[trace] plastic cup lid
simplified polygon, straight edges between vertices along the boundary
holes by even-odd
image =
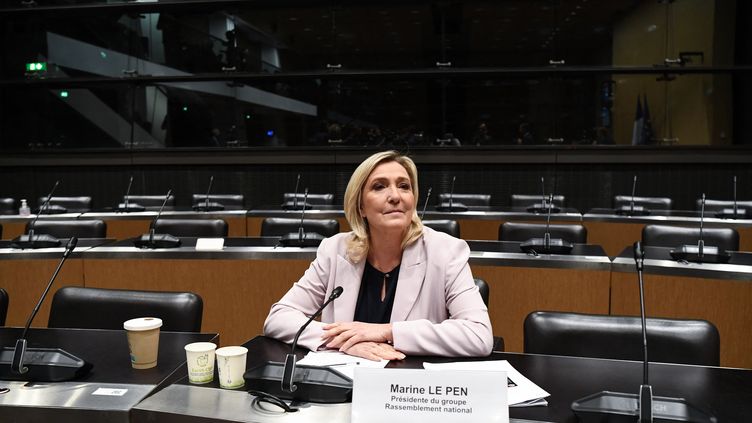
[[[242,355],[247,353],[247,348],[240,346],[226,346],[228,347],[223,347],[216,350],[216,354],[220,356],[229,357]]]
[[[184,350],[191,352],[204,352],[214,350],[216,349],[216,344],[209,342],[195,342],[197,343],[192,343],[185,345]]]
[[[129,320],[124,323],[124,329],[132,331],[144,331],[159,328],[162,326],[162,320],[158,318],[150,317],[145,317],[141,318],[137,318]]]

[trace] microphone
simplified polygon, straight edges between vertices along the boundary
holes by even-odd
[[[429,201],[432,190],[432,187],[429,187],[423,209],[422,210],[420,217],[421,220],[423,220]]]
[[[673,259],[702,263],[725,263],[730,259],[730,255],[727,251],[715,246],[706,246],[703,237],[703,229],[705,202],[705,193],[703,193],[701,200],[701,208],[699,238],[697,245],[682,245],[669,251],[669,253]]]
[[[269,362],[247,371],[244,375],[247,388],[270,394],[279,398],[307,402],[330,403],[341,403],[350,401],[352,393],[352,380],[333,369],[328,367],[306,366],[307,365],[296,366],[296,360],[295,351],[299,337],[308,325],[332,302],[342,294],[343,288],[339,286],[332,291],[329,297],[318,309],[314,314],[310,316],[297,332],[292,343],[290,353],[286,355],[285,363]],[[296,372],[296,367],[303,371]]]
[[[131,174],[129,181],[126,192],[123,198],[123,203],[119,203],[115,210],[121,212],[141,212],[145,210],[145,207],[139,204],[134,203],[130,203],[129,198],[130,191],[132,186],[133,178]]]
[[[553,194],[549,194],[548,211],[544,236],[543,238],[532,238],[520,244],[520,248],[523,252],[537,255],[538,253],[551,254],[569,254],[573,248],[574,245],[570,242],[559,238],[551,239],[550,230],[550,225],[551,211],[553,207]]]
[[[732,218],[730,219],[744,218],[747,213],[747,209],[738,209],[737,198],[737,177],[736,174],[733,178],[733,208],[724,208],[716,214],[716,217],[723,218]]]
[[[535,203],[527,207],[527,212],[539,214],[549,212],[556,213],[560,213],[560,208],[552,204],[547,204],[548,197],[545,192],[545,178],[541,176],[540,181],[541,181],[542,199],[540,204]],[[551,196],[550,202],[553,203],[553,197]]]
[[[638,215],[648,215],[649,211],[643,206],[639,205],[635,205],[635,197],[637,182],[637,175],[634,175],[633,179],[633,183],[631,197],[629,205],[623,205],[619,207],[614,212],[619,215],[633,216]]]
[[[299,207],[311,209],[312,205],[308,204],[305,199],[301,204],[298,200],[298,192],[301,175],[297,174],[296,182],[294,192],[292,195],[292,200],[288,200],[291,194],[287,193],[284,194],[284,201],[281,207],[286,210],[297,210]]]
[[[593,418],[597,417],[596,421],[611,421],[607,416],[616,416],[612,419],[623,419],[627,416],[624,421],[636,421],[642,423],[652,423],[654,419],[677,421],[708,422],[716,422],[715,417],[706,414],[688,403],[685,399],[653,396],[652,388],[649,382],[649,366],[647,344],[647,327],[644,296],[643,271],[643,264],[645,253],[640,242],[633,243],[633,251],[639,283],[640,309],[643,355],[643,381],[639,389],[639,394],[602,391],[576,400],[571,404],[571,408],[580,419],[587,417]]]
[[[297,232],[291,232],[282,236],[279,241],[281,246],[288,247],[316,247],[322,242],[325,237],[320,234],[313,232],[306,233],[304,229],[304,219],[306,207],[302,207],[300,224]],[[304,194],[303,204],[306,204],[308,193],[308,188],[306,188]]]
[[[181,240],[173,235],[165,234],[155,234],[155,228],[156,224],[159,219],[164,208],[171,194],[171,190],[168,190],[164,200],[157,214],[152,222],[151,221],[149,232],[134,240],[134,245],[139,248],[148,248],[152,249],[161,248],[173,248],[181,246]]]
[[[60,182],[61,181],[57,180],[34,218],[29,224],[27,234],[21,235],[15,238],[11,242],[11,247],[25,249],[54,248],[60,246],[60,240],[48,234],[44,234],[34,235],[34,227],[42,212],[47,206]]]
[[[436,207],[438,211],[459,212],[463,212],[468,210],[467,206],[461,203],[453,203],[453,194],[456,178],[456,176],[453,176],[449,195],[448,199],[448,203],[442,202]],[[442,194],[440,198],[444,195]]]
[[[74,249],[78,241],[77,237],[71,237],[68,242],[62,257],[57,267],[28,319],[21,335],[17,340],[14,348],[4,347],[0,353],[0,379],[7,380],[40,381],[62,381],[69,380],[86,375],[92,366],[81,359],[61,349],[49,348],[27,348],[26,336],[32,322],[48,293],[63,265]]]
[[[193,205],[193,211],[202,211],[206,212],[213,211],[219,211],[224,210],[224,206],[217,202],[210,202],[210,194],[214,179],[213,174],[210,178],[209,185],[205,196],[205,200],[202,205],[202,203],[198,203]]]

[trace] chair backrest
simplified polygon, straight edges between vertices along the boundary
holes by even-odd
[[[503,241],[510,241],[523,242],[533,238],[543,238],[546,228],[546,223],[537,224],[529,223],[506,222],[499,226],[498,240]],[[577,244],[583,244],[587,243],[587,229],[583,225],[577,224],[551,224],[549,227],[549,232],[552,238],[562,239]]]
[[[161,329],[166,331],[199,332],[201,328],[203,305],[201,297],[196,294],[188,292],[168,292],[89,288],[69,286],[59,289],[54,295],[51,306],[48,327],[55,328],[123,329],[123,323],[127,320],[139,317],[156,317],[162,319],[163,325]]]
[[[83,238],[106,238],[107,226],[103,220],[94,219],[90,220],[40,220],[36,221],[33,229],[36,234],[47,234],[57,238],[68,238],[72,237]],[[30,222],[26,223],[26,232],[28,233]]]
[[[0,239],[2,239],[2,232],[3,228],[1,224],[0,225]]]
[[[228,225],[224,219],[170,219],[160,218],[156,223],[154,227],[156,233],[164,233],[179,237],[227,237],[228,231]]]
[[[452,193],[452,201],[463,204],[469,208],[476,207],[490,207],[491,195],[485,194],[468,194]],[[448,193],[440,193],[438,196],[438,204],[449,203],[450,194]]]
[[[292,232],[297,233],[300,226],[301,219],[289,218],[265,218],[262,222],[260,234],[263,237],[267,237],[282,236]],[[335,219],[304,219],[303,226],[305,232],[317,233],[325,237],[330,237],[340,232],[339,222]]]
[[[69,212],[74,213],[79,213],[91,211],[92,198],[89,196],[63,197],[56,197],[52,196],[49,202],[49,206],[60,206],[64,208]],[[45,202],[47,196],[38,198],[38,208]]]
[[[423,220],[422,223],[424,226],[429,227],[437,231],[446,233],[456,238],[460,238],[460,228],[458,222],[455,220],[445,219],[447,220]]]
[[[531,353],[643,361],[641,318],[635,317],[537,311],[530,313],[524,321],[524,353]],[[720,340],[717,328],[710,322],[703,320],[689,320],[654,318],[647,318],[647,340],[649,361],[716,366],[720,365]]]
[[[642,206],[650,210],[672,210],[672,199],[667,197],[634,197],[634,204],[637,206]],[[632,201],[632,195],[618,195],[614,196],[613,203],[614,208],[619,208],[623,206],[630,206]]]
[[[9,302],[9,297],[7,291],[0,287],[0,326],[4,326],[5,324]]]
[[[313,194],[309,193],[307,196],[307,203],[313,205],[333,205],[334,195],[330,193],[324,194]],[[291,202],[295,199],[296,195],[295,193],[283,193],[283,203]],[[297,200],[302,201],[306,196],[302,193],[297,193]]]
[[[14,198],[0,198],[0,215],[14,215],[18,213],[18,209],[16,205],[16,202]]]
[[[241,210],[245,209],[245,204],[244,195],[240,194],[209,194],[209,201],[218,203],[224,206],[225,210]],[[192,206],[200,205],[206,201],[206,194],[192,194]]]
[[[128,195],[128,202],[132,204],[137,204],[143,206],[146,210],[153,211],[158,211],[165,199],[165,195]],[[169,195],[164,210],[174,210],[175,204],[175,199],[174,195]],[[122,200],[124,201],[125,195]]]
[[[682,245],[696,245],[699,239],[700,233],[699,227],[684,227],[664,225],[645,225],[642,231],[642,243],[647,246],[671,247],[673,248]],[[729,251],[739,251],[739,235],[737,230],[732,228],[706,228],[703,228],[703,239],[706,246],[714,246]]]
[[[711,214],[708,216],[713,217],[712,213],[718,212],[724,209],[731,209],[734,205],[733,201],[716,200],[712,200],[706,199],[705,204],[705,212]],[[752,201],[737,201],[737,208],[743,209],[747,210],[747,213],[752,213]],[[702,200],[697,198],[696,203],[696,210],[700,212],[701,208]]]
[[[485,280],[478,278],[474,278],[474,282],[477,287],[485,305],[488,306],[489,298],[489,287]]]
[[[524,194],[511,194],[511,207],[528,207],[537,204],[541,204],[543,200],[542,194],[536,194],[532,195]],[[565,207],[566,203],[566,199],[564,195],[553,195],[553,201],[554,205],[561,208]]]

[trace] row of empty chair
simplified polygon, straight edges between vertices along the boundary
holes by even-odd
[[[135,317],[150,316],[163,319],[162,331],[200,332],[203,313],[203,302],[200,296],[189,292],[138,291],[67,286],[57,291],[53,297],[48,323],[49,328],[122,329],[123,322]],[[642,360],[641,323],[638,317],[538,311],[529,314],[524,321],[524,353],[532,353],[630,360]],[[712,323],[702,320],[647,318],[649,361],[718,366],[720,362],[720,337],[717,329]],[[7,293],[0,287],[0,326],[4,325],[9,301]],[[485,305],[489,300],[489,285],[481,279],[474,279]],[[494,350],[503,351],[503,338],[496,337]]]
[[[669,211],[673,209],[673,200],[667,197],[634,197],[626,195],[618,195],[613,198],[613,209],[635,205],[651,210]],[[72,212],[79,213],[93,211],[91,196],[77,196],[67,197],[55,196],[50,199],[49,205],[44,212],[50,213],[61,212]],[[205,202],[221,205],[224,210],[241,210],[246,207],[244,194],[212,194],[207,197],[205,194],[192,194],[191,205],[197,208]],[[452,202],[462,204],[470,209],[484,209],[491,206],[491,195],[486,194],[440,193],[438,197],[438,204],[445,204],[452,200]],[[334,202],[334,194],[308,194],[307,198],[303,193],[284,193],[283,204],[292,204],[303,201],[312,206],[332,206]],[[165,195],[130,195],[126,197],[130,204],[138,204],[148,210],[157,210],[165,201]],[[543,195],[512,194],[510,198],[510,205],[515,208],[526,207],[543,203]],[[705,200],[705,211],[714,212],[733,207],[734,201],[716,200]],[[0,214],[17,214],[18,204],[14,198],[0,198]],[[566,206],[566,197],[562,195],[554,195],[552,206],[562,208]],[[175,209],[175,195],[169,195],[165,204],[165,209]],[[740,201],[736,203],[738,208],[752,209],[752,201]],[[40,197],[37,201],[37,210],[44,202],[47,197]],[[702,199],[697,199],[695,208],[700,211]],[[123,197],[123,203],[127,199]]]

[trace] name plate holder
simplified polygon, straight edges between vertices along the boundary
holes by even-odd
[[[198,238],[196,243],[195,250],[198,251],[219,251],[223,250],[224,246],[224,238]]]
[[[473,371],[453,370],[431,371],[420,369],[382,369],[357,367],[354,372],[351,423],[464,423],[470,421],[509,423],[509,410],[507,398],[507,377],[505,371]]]

